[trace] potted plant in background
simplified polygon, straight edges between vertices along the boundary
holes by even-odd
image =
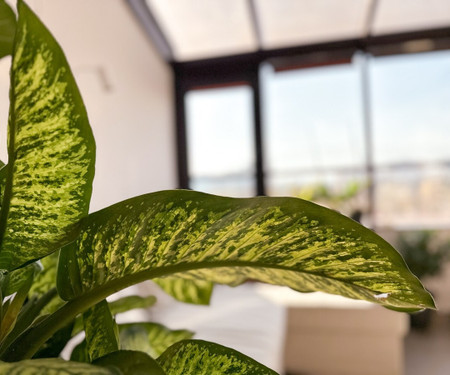
[[[443,266],[448,258],[450,248],[450,244],[447,238],[442,238],[437,231],[421,230],[423,231],[410,231],[400,233],[397,244],[399,250],[411,271],[422,281],[429,277],[437,276],[442,272]],[[429,327],[433,315],[431,310],[424,310],[410,315],[411,328],[424,329]]]
[[[339,190],[333,190],[325,184],[316,184],[304,187],[295,193],[294,196],[314,202],[343,213],[358,222],[360,222],[363,215],[362,203],[358,201],[365,189],[365,185],[357,181],[350,181]]]
[[[8,126],[8,162],[0,171],[1,204],[0,221],[0,278],[1,284],[0,373],[105,374],[275,374],[272,370],[233,350],[213,343],[189,339],[192,333],[185,331],[173,332],[156,324],[147,323],[118,327],[113,318],[113,314],[138,306],[149,306],[154,300],[131,297],[109,304],[106,297],[128,286],[150,279],[154,280],[178,300],[207,304],[215,283],[237,286],[249,279],[290,287],[301,292],[321,291],[370,301],[398,311],[413,311],[435,307],[432,298],[407,268],[401,256],[387,243],[371,231],[336,212],[297,198],[229,198],[182,190],[155,192],[130,199],[88,215],[95,161],[95,144],[82,100],[63,52],[50,33],[23,1],[18,0],[18,21],[4,1],[0,0],[0,35],[2,55],[12,54],[9,121]],[[84,363],[56,358],[71,336],[83,330],[86,338],[73,354],[73,359]]]

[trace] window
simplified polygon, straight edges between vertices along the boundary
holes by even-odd
[[[190,180],[190,188],[219,195],[240,196],[250,196],[255,195],[255,155],[253,138],[252,93],[250,86],[241,86],[196,90],[188,92],[185,97],[187,120],[188,165]]]
[[[362,114],[361,91],[361,72],[357,61],[347,64],[277,72],[268,65],[263,71],[264,93],[264,129],[266,178],[267,194],[272,195],[292,195],[314,200],[351,215],[357,211],[367,211],[366,199],[367,184],[364,127]]]
[[[253,196],[256,192],[257,177],[264,180],[266,194],[299,196],[333,208],[357,219],[362,215],[363,224],[375,227],[391,227],[395,229],[450,228],[450,109],[450,50],[392,56],[372,57],[359,53],[350,61],[331,65],[282,70],[283,65],[264,64],[259,74],[262,103],[262,146],[263,174],[255,171],[256,150],[253,94],[257,88],[243,85],[231,87],[189,91],[186,96],[188,161],[191,188],[212,193],[235,196]]]
[[[450,225],[450,136],[450,51],[409,55],[372,58],[370,73],[372,94],[375,178],[375,206],[376,220],[379,225],[411,228],[415,226],[436,228]]]

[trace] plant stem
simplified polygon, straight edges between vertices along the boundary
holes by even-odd
[[[2,354],[0,359],[8,362],[12,362],[31,358],[48,339],[55,333],[70,323],[80,314],[92,306],[101,301],[111,294],[123,288],[123,286],[118,286],[113,281],[108,287],[95,290],[68,302],[54,313],[44,319],[35,326],[26,331],[15,340]]]
[[[80,314],[112,294],[127,287],[149,279],[162,276],[168,273],[173,273],[172,269],[178,267],[167,267],[159,269],[143,271],[120,279],[113,280],[102,287],[97,288],[78,297],[68,302],[58,310],[41,321],[26,331],[15,340],[0,356],[0,360],[11,362],[32,358],[42,345],[60,329],[70,323]]]

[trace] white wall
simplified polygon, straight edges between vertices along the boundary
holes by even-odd
[[[172,74],[170,68],[163,62],[135,19],[124,0],[28,0],[29,4],[41,18],[59,42],[66,54],[82,93],[97,143],[97,161],[91,212],[126,198],[152,191],[174,188],[176,184],[175,145],[172,97]],[[0,102],[1,144],[0,159],[6,161],[6,130],[8,91],[8,77],[9,59],[0,62]]]

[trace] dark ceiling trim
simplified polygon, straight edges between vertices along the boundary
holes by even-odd
[[[339,54],[345,49],[348,53],[354,51],[361,50],[378,55],[382,47],[386,47],[390,54],[406,53],[403,48],[403,43],[419,40],[430,40],[441,49],[450,47],[447,42],[450,38],[450,27],[433,29],[365,37],[346,40],[298,46],[285,48],[258,51],[250,53],[183,62],[172,62],[171,64],[178,77],[185,80],[184,85],[190,86],[190,81],[210,83],[237,80],[242,80],[248,71],[252,71],[263,62],[282,57],[292,57],[299,58],[316,53]]]
[[[157,49],[159,53],[166,62],[169,62],[174,60],[173,50],[170,44],[161,29],[156,19],[145,0],[125,0],[128,4],[131,9],[148,36]]]

